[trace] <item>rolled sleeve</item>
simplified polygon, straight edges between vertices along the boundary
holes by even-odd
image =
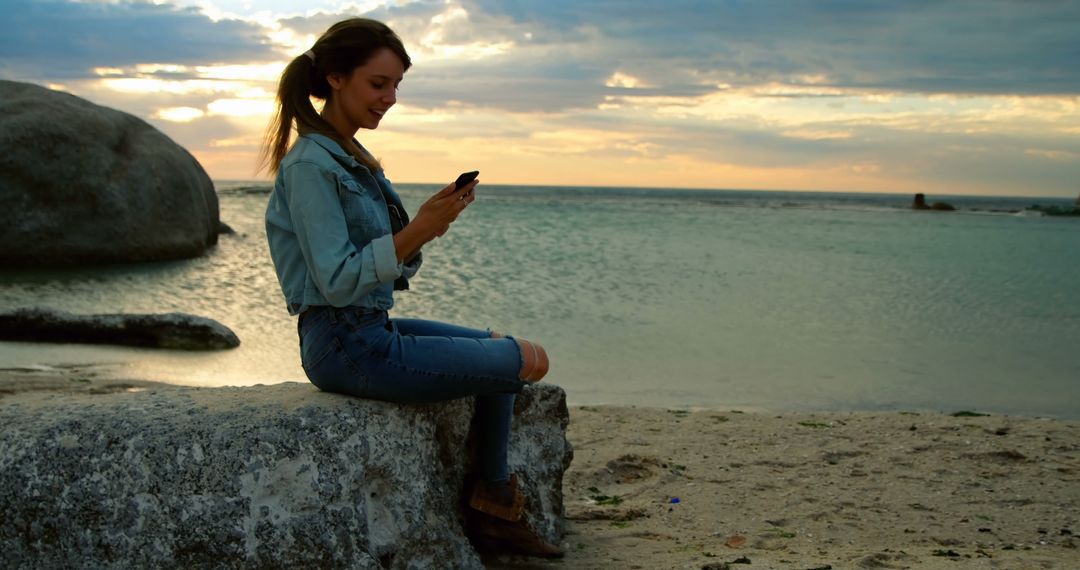
[[[422,253],[418,252],[412,259],[402,265],[402,276],[408,279],[412,278],[417,274],[422,263]]]
[[[398,261],[392,235],[387,234],[371,241],[369,246],[372,250],[374,270],[379,281],[383,283],[392,282],[402,275],[403,266]]]

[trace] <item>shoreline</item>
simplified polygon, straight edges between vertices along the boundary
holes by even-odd
[[[71,389],[75,391],[119,391],[126,388],[173,387],[205,388],[228,387],[248,387],[286,382],[307,382],[303,375],[270,381],[243,381],[221,384],[203,382],[193,379],[150,380],[137,378],[118,369],[117,362],[88,361],[57,364],[38,364],[23,366],[0,366],[0,399],[3,395],[30,390],[56,390]],[[1001,410],[990,408],[958,406],[938,409],[914,406],[906,407],[855,407],[846,409],[771,407],[747,405],[718,406],[690,404],[683,405],[576,402],[568,392],[568,407],[573,408],[624,408],[646,410],[659,410],[676,409],[687,412],[703,412],[723,410],[732,413],[763,414],[839,414],[856,413],[865,414],[980,415],[1080,422],[1080,411],[1061,414]],[[100,345],[76,345],[89,350]],[[137,348],[132,350],[153,350]]]
[[[956,416],[933,412],[781,412],[573,405],[567,434],[576,455],[563,481],[568,530],[562,544],[568,556],[559,562],[500,556],[485,561],[493,568],[742,568],[813,569],[835,568],[1073,568],[1080,554],[1080,421],[1004,415]],[[92,378],[73,368],[64,372],[0,369],[0,406],[14,400],[44,403],[56,393],[113,393],[176,385],[144,381]]]

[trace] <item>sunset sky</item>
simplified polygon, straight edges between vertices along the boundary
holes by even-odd
[[[460,170],[480,169],[485,183],[844,191],[1075,197],[1080,191],[1080,4],[1075,0],[761,0],[331,1],[182,0],[131,2],[4,0],[0,28],[0,78],[44,84],[144,118],[191,151],[215,179],[254,179],[258,146],[272,109],[276,80],[288,60],[304,52],[331,23],[357,14],[382,20],[399,32],[415,62],[400,88],[398,103],[377,130],[358,133],[396,182],[450,182]]]

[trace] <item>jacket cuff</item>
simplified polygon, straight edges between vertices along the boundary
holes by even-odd
[[[370,243],[372,249],[375,265],[375,272],[378,280],[383,283],[395,281],[401,275],[402,269],[398,262],[392,234],[387,234],[374,239]]]
[[[402,264],[401,269],[402,276],[410,279],[416,275],[422,263],[422,252],[417,252],[413,258]]]

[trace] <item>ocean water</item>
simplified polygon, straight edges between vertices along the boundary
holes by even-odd
[[[774,410],[967,410],[1080,418],[1080,219],[1044,217],[1022,210],[1032,203],[1068,206],[1067,200],[933,196],[958,206],[956,213],[914,212],[906,195],[519,187],[482,186],[477,200],[447,235],[425,247],[425,264],[411,291],[398,294],[395,315],[428,318],[503,331],[542,342],[553,360],[548,380],[566,388],[571,403]],[[0,343],[0,366],[83,366],[99,375],[199,385],[247,385],[305,379],[299,364],[294,319],[286,313],[265,244],[262,217],[269,187],[258,183],[219,183],[221,218],[238,232],[199,259],[140,265],[0,272],[0,310],[39,305],[81,313],[182,311],[214,318],[237,331],[243,346],[227,352],[193,353],[96,346]],[[398,186],[410,212],[437,188],[430,185]]]

